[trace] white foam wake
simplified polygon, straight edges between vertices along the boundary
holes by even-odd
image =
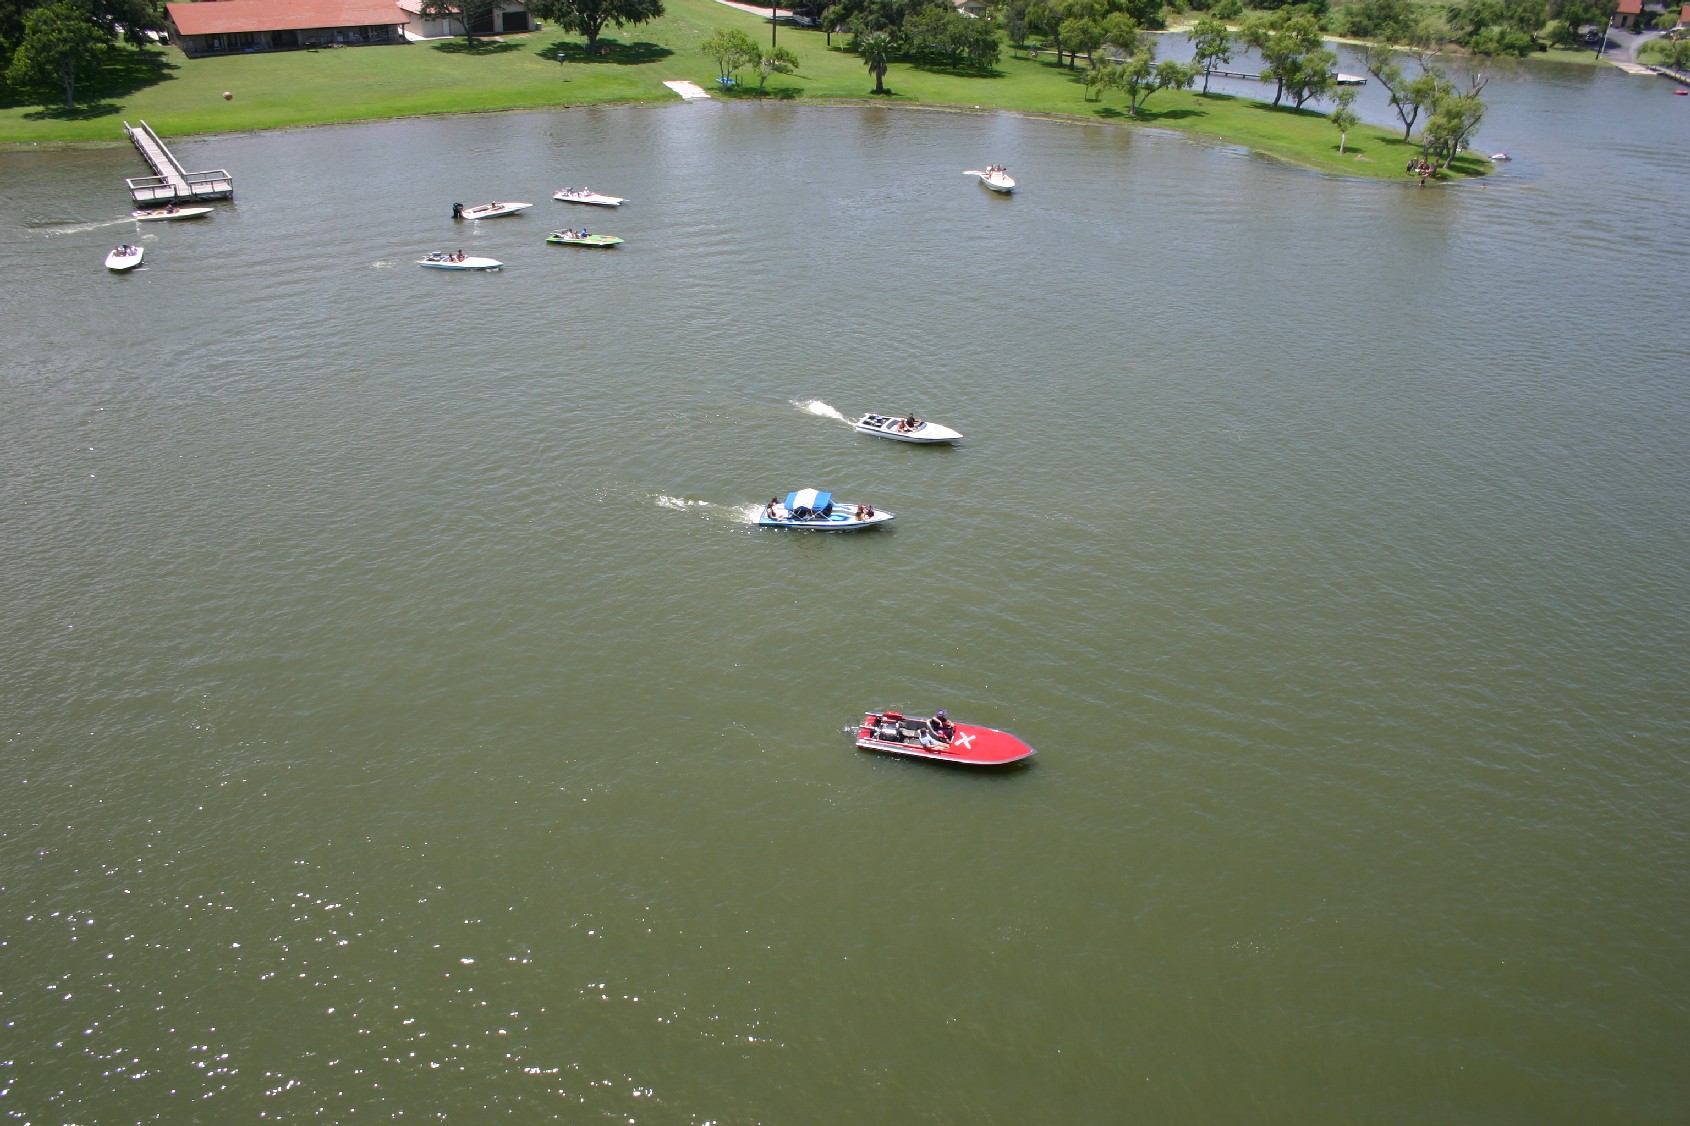
[[[844,422],[849,421],[844,415],[830,405],[820,400],[806,400],[802,401],[794,400],[793,405],[811,414]]]

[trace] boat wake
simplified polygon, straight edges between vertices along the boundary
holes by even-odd
[[[829,418],[848,423],[851,421],[830,405],[820,400],[793,400],[792,404],[800,409],[817,416]]]
[[[681,511],[691,508],[706,508],[711,507],[711,502],[702,500],[696,500],[659,494],[653,498],[659,507]]]
[[[114,226],[132,224],[134,219],[126,216],[118,219],[82,223],[64,224],[49,223],[41,224],[39,228],[44,233],[50,235],[72,234],[97,230]]]

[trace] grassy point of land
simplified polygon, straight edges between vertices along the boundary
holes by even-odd
[[[754,77],[741,71],[743,85],[724,92],[716,87],[717,67],[696,45],[719,28],[737,27],[761,39],[769,33],[766,20],[709,0],[667,0],[663,19],[602,41],[608,52],[588,57],[582,40],[548,29],[467,47],[461,39],[420,44],[266,53],[188,60],[174,49],[113,50],[111,63],[78,89],[77,111],[0,103],[0,145],[123,143],[121,121],[145,119],[164,137],[457,113],[675,99],[662,81],[686,78],[728,100],[758,98]],[[1411,145],[1390,129],[1364,125],[1350,131],[1345,154],[1337,153],[1339,136],[1323,113],[1192,91],[1164,91],[1154,95],[1138,118],[1129,117],[1121,94],[1087,102],[1082,70],[1059,66],[1046,51],[1037,60],[1006,54],[994,68],[973,73],[895,62],[885,79],[890,95],[870,98],[873,82],[860,58],[844,50],[845,37],[836,35],[830,48],[822,32],[782,26],[778,40],[801,59],[797,74],[770,76],[764,96],[774,99],[1024,112],[1106,124],[1142,123],[1238,144],[1299,165],[1351,176],[1401,180]],[[1488,162],[1471,155],[1456,161],[1455,173],[1471,176],[1489,171]]]

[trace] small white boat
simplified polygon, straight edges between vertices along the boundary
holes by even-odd
[[[965,170],[963,174],[977,177],[983,185],[995,192],[1007,194],[1013,193],[1016,187],[1016,182],[1008,174],[1006,169],[1001,166],[993,166],[983,170]]]
[[[493,258],[455,255],[443,252],[436,252],[415,263],[426,268],[449,270],[497,270],[502,268],[503,263]]]
[[[922,444],[954,443],[964,436],[950,427],[917,418],[913,415],[901,416],[869,413],[864,415],[854,423],[854,429],[858,432],[882,437],[897,441]]]
[[[871,505],[834,501],[831,493],[812,489],[801,489],[789,493],[783,502],[773,499],[759,511],[755,523],[762,527],[802,530],[837,531],[855,531],[887,523],[894,519],[894,513],[877,510]]]
[[[1500,152],[1492,154],[1490,158],[1492,162],[1497,163],[1507,162],[1511,160],[1511,156],[1506,152]]]
[[[123,244],[114,248],[105,259],[105,264],[108,269],[117,272],[123,272],[136,268],[142,264],[144,250],[139,246],[127,244]]]
[[[564,202],[609,207],[618,207],[627,200],[623,197],[617,197],[595,192],[589,188],[584,187],[579,189],[567,188],[554,193],[553,199]]]
[[[209,207],[179,207],[173,204],[166,207],[132,211],[132,217],[138,221],[161,221],[197,218],[211,213],[213,209]]]
[[[477,220],[507,216],[534,206],[529,202],[493,202],[467,208],[463,203],[453,203],[453,219]]]

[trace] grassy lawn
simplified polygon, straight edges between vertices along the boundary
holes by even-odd
[[[663,80],[687,79],[730,99],[757,97],[754,79],[741,72],[742,87],[717,92],[715,63],[697,50],[697,43],[719,27],[739,27],[761,40],[769,34],[765,20],[708,0],[667,0],[664,18],[600,42],[609,52],[588,59],[582,40],[547,29],[467,48],[462,41],[298,51],[187,60],[176,49],[117,50],[99,76],[79,86],[77,111],[0,103],[0,144],[122,142],[121,120],[146,119],[163,137],[445,113],[673,99]],[[1257,101],[1166,90],[1153,96],[1137,122],[1214,137],[1313,167],[1361,177],[1401,178],[1409,149],[1393,132],[1364,125],[1350,133],[1347,153],[1337,155],[1338,135],[1322,113],[1272,109]],[[994,69],[979,74],[894,64],[885,80],[892,93],[875,104],[923,104],[1068,115],[1105,123],[1130,122],[1121,94],[1087,102],[1080,71],[1058,66],[1048,52],[1033,60],[1006,54]],[[874,83],[859,58],[843,50],[844,36],[828,47],[824,33],[782,26],[778,40],[801,58],[798,74],[771,76],[765,96],[783,99],[868,100]],[[1456,169],[1470,176],[1489,170],[1484,160],[1468,156]]]

